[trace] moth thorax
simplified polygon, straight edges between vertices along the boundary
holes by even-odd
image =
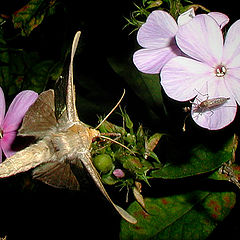
[[[99,136],[100,134],[100,132],[98,130],[94,129],[88,128],[88,131],[91,138],[92,139]]]

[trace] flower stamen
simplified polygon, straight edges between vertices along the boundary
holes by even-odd
[[[226,74],[227,70],[225,66],[221,65],[217,66],[217,68],[215,69],[215,73],[217,77],[222,77]]]

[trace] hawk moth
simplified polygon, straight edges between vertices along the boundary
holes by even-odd
[[[33,178],[40,180],[47,184],[57,187],[66,188],[73,190],[80,190],[80,185],[77,178],[76,173],[81,173],[85,168],[90,175],[97,186],[106,198],[124,219],[131,223],[136,223],[136,219],[120,207],[113,202],[102,184],[101,179],[91,160],[91,144],[94,137],[101,136],[98,130],[90,128],[79,120],[75,103],[75,91],[73,83],[73,60],[81,33],[80,31],[76,33],[73,41],[69,69],[66,87],[65,110],[60,112],[55,111],[55,107],[60,103],[59,96],[55,96],[54,90],[49,90],[41,93],[35,103],[30,107],[23,120],[22,126],[19,131],[19,135],[24,136],[32,136],[37,137],[38,141],[7,159],[0,165],[0,178],[5,178],[21,172],[27,171],[33,168]]]

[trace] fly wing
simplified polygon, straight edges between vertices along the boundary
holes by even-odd
[[[56,126],[57,122],[55,117],[54,96],[54,91],[50,89],[50,90],[42,92],[39,96],[35,103],[31,106],[30,107],[24,117],[22,125],[18,132],[20,136],[33,136],[39,138],[41,138],[45,136],[47,131]]]
[[[78,181],[73,172],[70,164],[66,162],[62,162],[56,161],[55,162],[51,162],[45,163],[39,166],[33,170],[33,178],[41,181],[51,186],[59,188],[66,188],[72,190],[79,190],[80,186]]]
[[[106,198],[113,206],[122,217],[127,221],[133,224],[137,224],[137,220],[127,212],[123,209],[114,203],[111,199],[104,187],[101,181],[99,174],[93,164],[91,160],[91,156],[90,153],[80,153],[81,158],[80,159],[84,166],[85,167],[92,178],[97,186]]]

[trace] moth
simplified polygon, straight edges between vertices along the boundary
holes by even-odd
[[[30,107],[23,120],[22,126],[19,131],[19,135],[24,136],[32,136],[37,137],[38,141],[7,159],[0,165],[0,178],[5,178],[23,172],[27,171],[33,168],[33,178],[40,180],[49,185],[62,188],[67,188],[73,190],[80,190],[80,185],[77,177],[85,168],[97,186],[106,198],[123,218],[129,222],[134,224],[137,222],[135,218],[113,202],[103,186],[100,176],[93,164],[91,158],[91,145],[93,138],[100,136],[100,132],[89,127],[79,120],[78,114],[76,109],[75,100],[75,91],[73,83],[73,60],[81,33],[79,30],[75,36],[73,41],[67,81],[59,82],[66,85],[66,93],[60,91],[58,87],[56,97],[54,90],[49,90],[41,93],[35,103]],[[65,105],[65,108],[60,107],[61,111],[57,110],[59,105]],[[63,104],[60,98],[66,96]]]

